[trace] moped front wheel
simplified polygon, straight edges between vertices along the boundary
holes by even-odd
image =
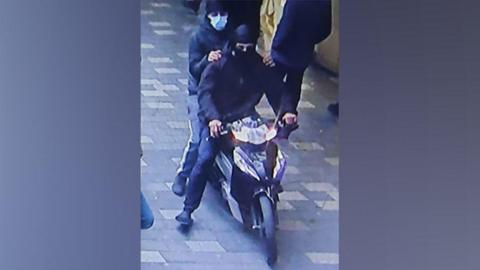
[[[267,255],[267,264],[272,265],[277,261],[277,247],[275,233],[275,218],[274,209],[272,203],[269,198],[265,195],[261,195],[259,198],[259,202],[261,210],[262,216],[262,228],[263,234]]]

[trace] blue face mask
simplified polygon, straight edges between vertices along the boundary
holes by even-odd
[[[212,26],[212,27],[218,31],[225,29],[228,19],[228,15],[223,16],[217,15],[215,16],[209,16],[210,22]]]

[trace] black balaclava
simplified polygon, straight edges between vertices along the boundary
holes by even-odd
[[[233,58],[235,59],[238,64],[243,65],[248,65],[251,60],[255,57],[256,53],[255,48],[256,42],[252,35],[252,34],[248,26],[243,24],[236,28],[232,34],[232,38],[230,40],[230,47],[232,51]],[[237,43],[253,44],[253,46],[245,52],[236,48]]]

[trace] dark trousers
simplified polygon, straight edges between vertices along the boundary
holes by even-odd
[[[188,113],[190,132],[190,137],[188,142],[186,146],[178,169],[177,174],[185,178],[189,178],[192,170],[195,164],[197,158],[198,150],[200,139],[200,133],[203,126],[198,116],[199,110],[198,99],[198,95],[189,95],[187,98],[187,103]]]
[[[210,138],[209,133],[209,128],[205,126],[202,129],[200,137],[200,142],[198,150],[198,156],[195,164],[191,172],[187,189],[186,197],[184,203],[184,209],[188,211],[193,211],[198,208],[204,192],[206,186],[207,180],[208,171],[212,168],[214,161],[215,157],[220,149],[219,144],[220,139]]]

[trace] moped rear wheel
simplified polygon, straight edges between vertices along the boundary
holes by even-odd
[[[272,265],[277,261],[277,247],[275,235],[275,220],[274,209],[272,204],[269,198],[265,195],[261,195],[259,198],[259,202],[262,214],[262,227],[264,239],[267,255],[267,264]]]

